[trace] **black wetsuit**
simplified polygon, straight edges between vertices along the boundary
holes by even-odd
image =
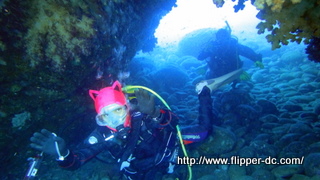
[[[106,127],[97,127],[84,142],[81,148],[71,151],[64,161],[59,162],[59,165],[64,168],[71,170],[75,170],[98,154],[105,150],[109,151],[112,156],[116,161],[120,170],[121,163],[130,160],[130,166],[122,169],[124,176],[130,177],[132,179],[147,179],[154,178],[156,172],[166,173],[169,163],[173,163],[176,159],[173,159],[179,146],[176,129],[178,121],[177,117],[170,111],[161,109],[160,117],[156,121],[148,116],[139,112],[135,112],[131,113],[131,121],[132,127],[129,129],[121,129],[115,132]],[[199,96],[200,105],[199,110],[199,125],[182,128],[182,133],[198,135],[196,133],[205,133],[205,139],[212,126],[212,102],[209,89],[205,88]],[[192,138],[185,138],[188,142],[192,141]],[[197,139],[193,142],[197,142],[204,139]]]
[[[216,42],[215,41],[210,43],[208,47],[199,54],[198,58],[199,60],[203,60],[209,57],[211,58],[207,61],[208,65],[208,69],[209,68],[207,72],[206,77],[208,79],[216,78],[236,70],[242,67],[244,63],[240,60],[239,55],[243,56],[255,62],[257,61],[261,61],[262,57],[260,54],[256,54],[252,49],[246,46],[239,44],[236,39],[232,38],[231,38],[224,44],[220,44]]]
[[[109,151],[112,156],[116,159],[119,164],[119,171],[120,169],[120,165],[125,161],[130,161],[130,159],[135,158],[130,163],[129,167],[123,169],[124,173],[129,175],[135,179],[148,179],[148,177],[152,177],[154,171],[156,167],[166,167],[161,169],[165,171],[169,164],[170,156],[178,145],[177,142],[177,135],[175,126],[178,122],[176,117],[168,110],[161,110],[161,116],[156,123],[156,121],[146,115],[139,112],[135,112],[131,114],[132,127],[129,129],[124,128],[115,132],[106,127],[97,127],[84,142],[81,149],[71,151],[69,156],[63,161],[58,163],[62,167],[71,170],[77,169],[86,162],[101,152],[105,150]]]

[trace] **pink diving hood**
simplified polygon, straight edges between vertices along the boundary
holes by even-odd
[[[98,114],[100,113],[102,108],[109,105],[113,104],[126,105],[127,103],[125,95],[122,91],[122,87],[119,81],[115,81],[112,86],[104,88],[99,91],[93,90],[89,90],[89,94],[90,96],[94,101],[95,109]],[[126,127],[130,126],[130,118],[127,118],[124,124],[125,128]]]

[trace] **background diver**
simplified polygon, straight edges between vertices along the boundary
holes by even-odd
[[[120,83],[117,80],[112,86],[104,88],[99,91],[89,90],[89,94],[93,100],[97,114],[96,119],[97,127],[84,141],[78,149],[69,149],[66,143],[62,138],[44,128],[39,132],[34,133],[31,139],[31,147],[43,152],[55,156],[60,167],[70,170],[75,170],[98,154],[103,151],[109,151],[113,159],[122,177],[129,179],[149,179],[157,177],[161,177],[161,174],[172,173],[175,165],[179,147],[176,125],[178,124],[178,118],[169,110],[155,106],[154,96],[145,90],[141,89],[135,89],[133,98],[124,93]],[[212,101],[209,88],[204,86],[198,97],[200,105],[199,108],[198,124],[197,125],[180,128],[181,129],[184,144],[203,141],[208,135],[212,128]]]
[[[207,62],[208,68],[206,75],[206,79],[210,79],[219,77],[241,68],[242,68],[243,64],[239,56],[243,56],[255,62],[255,65],[263,69],[262,59],[262,55],[255,53],[252,49],[248,47],[238,43],[237,39],[231,37],[231,31],[229,26],[227,22],[226,22],[230,30],[224,29],[219,29],[215,35],[215,40],[210,42],[200,53],[198,56],[198,60],[203,60],[208,58]],[[246,80],[250,79],[249,75],[244,72],[240,77],[240,79]]]

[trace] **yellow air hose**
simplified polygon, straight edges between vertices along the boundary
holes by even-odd
[[[164,99],[158,94],[154,91],[149,88],[143,86],[139,86],[129,85],[122,88],[122,90],[126,93],[134,93],[134,90],[139,88],[144,89],[155,95],[170,111],[171,109]],[[182,149],[185,157],[188,157],[188,155],[185,147],[183,141],[179,125],[176,125],[177,132]],[[187,179],[191,180],[192,178],[192,170],[190,164],[188,164],[189,178]]]

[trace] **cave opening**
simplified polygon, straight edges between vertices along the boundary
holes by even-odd
[[[235,5],[235,2],[230,1],[226,1],[222,8],[217,8],[215,4],[213,4],[212,0],[191,0],[187,1],[183,0],[177,0],[177,7],[173,8],[167,15],[162,18],[158,27],[155,32],[155,36],[158,40],[158,46],[163,47],[176,46],[183,37],[187,34],[193,31],[205,28],[212,28],[217,29],[222,28],[226,26],[225,21],[228,21],[232,29],[232,34],[238,37],[240,42],[248,37],[253,38],[259,38],[265,41],[264,35],[258,35],[257,32],[256,26],[260,21],[256,16],[258,10],[250,2],[246,1],[244,10],[241,10],[235,14],[233,6]]]

